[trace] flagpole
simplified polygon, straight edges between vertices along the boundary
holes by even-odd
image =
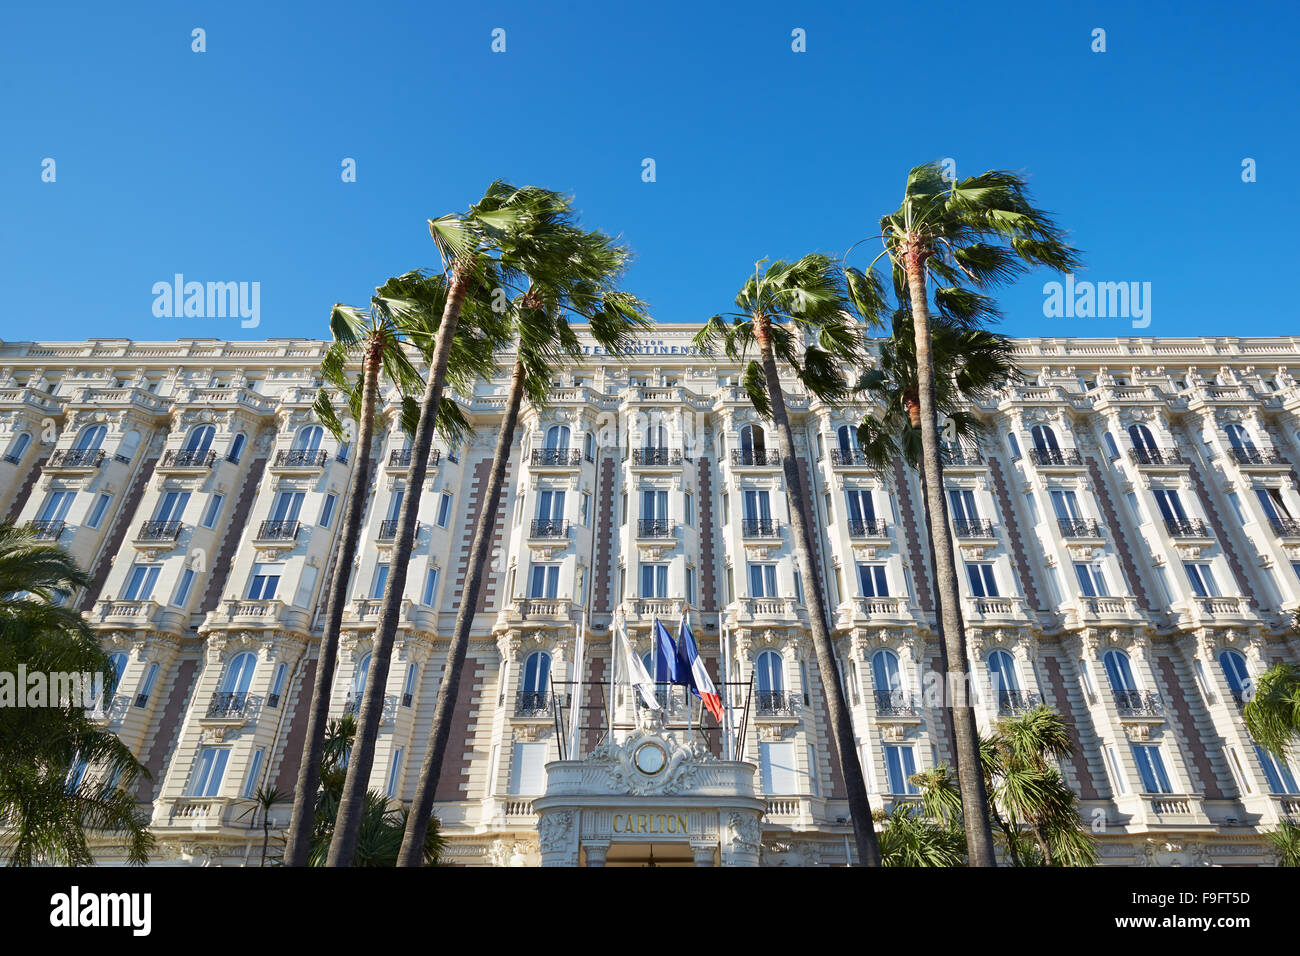
[[[722,672],[724,712],[724,726],[723,730],[725,739],[724,758],[729,760],[734,758],[735,748],[732,736],[734,720],[732,709],[732,692],[729,686],[732,668],[730,653],[730,634],[726,626],[723,613],[719,611],[719,633],[722,646]]]
[[[580,735],[578,725],[580,720],[581,708],[583,666],[585,658],[585,614],[579,617],[575,625],[575,668],[573,681],[574,695],[570,704],[570,740],[569,751],[571,755],[570,759],[577,759],[577,748]]]

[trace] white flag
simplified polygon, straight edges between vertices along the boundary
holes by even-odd
[[[636,655],[625,632],[620,615],[615,624],[615,629],[619,646],[614,655],[615,683],[629,683],[637,689],[646,707],[653,710],[660,710],[659,704],[655,696],[654,684],[642,662]]]

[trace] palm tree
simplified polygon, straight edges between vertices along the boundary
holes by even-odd
[[[1243,718],[1250,735],[1258,745],[1280,760],[1285,761],[1295,753],[1297,736],[1300,732],[1300,668],[1287,662],[1279,662],[1267,671],[1258,681],[1243,708]],[[1296,611],[1291,630],[1300,636],[1300,611]]]
[[[505,412],[498,433],[493,465],[484,497],[484,513],[480,516],[473,540],[455,626],[435,708],[429,748],[423,764],[398,865],[417,866],[450,737],[451,719],[479,594],[491,555],[491,540],[522,401],[526,395],[535,406],[545,406],[557,368],[582,360],[582,345],[569,321],[570,317],[587,321],[592,338],[612,355],[622,351],[637,332],[650,326],[643,302],[615,287],[629,260],[628,250],[603,233],[575,226],[569,200],[556,195],[556,223],[526,269],[527,287],[512,302],[508,314],[514,325],[515,354]]]
[[[137,781],[150,775],[117,736],[100,728],[80,700],[69,700],[58,706],[0,706],[0,852],[13,867],[44,863],[86,866],[94,862],[87,841],[87,831],[109,832],[125,839],[129,863],[144,864],[154,841],[138,812],[134,792]],[[57,546],[37,543],[29,528],[0,523],[0,674],[13,675],[23,666],[29,674],[107,674],[110,686],[116,682],[113,665],[69,600],[89,579],[66,552]]]
[[[1279,866],[1288,867],[1295,867],[1300,866],[1300,824],[1291,820],[1283,820],[1277,829],[1264,834],[1277,857]]]
[[[473,379],[472,374],[451,364],[463,309],[468,301],[488,323],[475,330],[474,338],[492,340],[494,325],[488,317],[498,289],[506,288],[522,267],[532,263],[538,251],[537,239],[552,227],[554,214],[553,194],[530,186],[518,189],[496,181],[467,213],[429,220],[429,229],[444,261],[447,289],[439,319],[427,314],[428,327],[436,330],[427,339],[429,372],[412,443],[411,457],[385,589],[371,653],[371,664],[358,715],[358,738],[340,800],[335,838],[330,844],[328,866],[351,866],[355,856],[392,655],[436,419],[444,407],[443,386],[449,375],[464,375],[463,386]]]
[[[263,841],[261,852],[260,866],[265,868],[270,839],[271,821],[270,812],[275,806],[285,801],[286,795],[276,787],[260,785],[254,795],[253,804],[239,817],[251,816],[250,825],[256,822],[257,814],[261,812],[261,823],[263,831]]]
[[[879,236],[884,248],[865,272],[865,281],[849,282],[854,304],[867,318],[884,316],[888,308],[873,266],[880,258],[888,258],[895,292],[911,302],[917,367],[917,398],[926,502],[933,518],[929,532],[935,563],[941,628],[947,656],[947,687],[966,681],[970,672],[958,595],[956,564],[948,528],[938,431],[929,285],[933,281],[933,301],[936,314],[972,327],[999,315],[994,301],[983,293],[1038,265],[1065,272],[1079,266],[1078,254],[1047,214],[1033,205],[1021,176],[1005,171],[992,171],[954,183],[947,182],[938,163],[927,163],[910,171],[901,208],[881,218]],[[996,866],[983,774],[978,772],[978,733],[973,708],[964,694],[952,707],[955,750],[971,863],[977,866]]]
[[[852,322],[843,274],[829,257],[813,253],[794,262],[775,261],[763,273],[761,261],[734,299],[738,311],[729,314],[730,324],[720,315],[712,316],[694,339],[697,347],[708,351],[719,341],[731,361],[743,360],[751,346],[757,346],[758,357],[747,361],[741,381],[756,410],[775,424],[788,498],[793,545],[801,579],[812,584],[812,600],[808,602],[812,639],[827,705],[831,742],[845,782],[860,864],[880,866],[880,854],[848,707],[845,702],[832,647],[821,583],[814,569],[808,500],[794,455],[793,434],[780,381],[779,363],[792,370],[797,380],[815,396],[830,405],[842,402],[849,392],[839,366],[858,364],[863,358],[860,335]]]

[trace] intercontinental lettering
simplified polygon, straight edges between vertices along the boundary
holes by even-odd
[[[683,814],[629,814],[615,813],[613,817],[613,833],[636,833],[659,834],[665,833],[682,834],[687,833],[687,817]]]
[[[625,350],[623,354],[644,355],[693,355],[702,354],[697,348],[690,346],[669,345],[661,341],[640,341],[632,344]],[[583,346],[584,355],[605,355],[610,353],[601,346]]]

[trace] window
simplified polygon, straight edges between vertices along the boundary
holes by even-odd
[[[725,571],[726,598],[728,603],[732,603],[735,599],[733,567],[727,566]],[[1300,566],[1297,570],[1298,577],[1300,575]]]
[[[412,706],[416,685],[418,669],[416,663],[409,663],[403,687],[402,706],[408,707]]]
[[[548,745],[544,743],[515,743],[511,769],[510,794],[520,796],[539,796],[545,792],[545,767]]]
[[[783,662],[781,656],[774,651],[768,650],[760,654],[755,663],[755,674],[758,693],[763,694],[781,693],[785,690],[784,683]]]
[[[1012,453],[1012,461],[1020,459],[1022,455],[1017,438],[1014,434],[1009,432],[1007,438],[1008,445]]]
[[[1240,498],[1236,492],[1228,492],[1226,496],[1231,506],[1238,523],[1242,525],[1246,524],[1246,517],[1241,504]]]
[[[977,597],[997,597],[998,593],[993,564],[989,563],[967,563],[966,568],[972,596]]]
[[[430,567],[427,571],[422,603],[432,607],[435,603],[439,574],[439,567]]]
[[[973,492],[968,489],[950,489],[948,493],[949,497],[950,516],[955,526],[960,527],[978,522],[979,516]]]
[[[397,795],[402,757],[404,748],[398,746],[394,751],[390,766],[386,794],[389,799],[395,799]]]
[[[794,579],[796,600],[801,604],[806,604],[804,593],[802,577],[800,570],[796,567],[794,570]]]
[[[545,448],[552,450],[563,451],[568,449],[570,438],[570,430],[568,426],[562,425],[554,425],[548,429],[546,435]]]
[[[1100,563],[1090,564],[1076,561],[1074,568],[1083,596],[1088,597],[1101,597],[1108,596],[1108,591]]]
[[[305,492],[286,492],[279,492],[273,502],[271,514],[271,521],[290,523],[297,521],[305,496]]]
[[[668,517],[667,491],[647,489],[642,491],[641,517],[643,521],[666,521]]]
[[[270,694],[268,695],[267,706],[274,708],[279,706],[281,699],[285,682],[287,678],[288,668],[287,664],[282,662],[277,666],[273,680]]]
[[[549,654],[540,650],[529,655],[525,662],[522,674],[521,694],[533,702],[543,699],[549,691],[549,679],[552,660]]]
[[[106,434],[106,427],[102,425],[94,425],[86,428],[81,431],[74,445],[76,450],[95,450],[99,449]]]
[[[1291,511],[1285,501],[1281,488],[1256,488],[1256,494],[1269,521],[1275,525],[1290,521],[1292,517]]]
[[[258,788],[258,781],[262,764],[265,754],[265,748],[259,748],[253,755],[243,793],[244,798],[253,799]]]
[[[7,461],[17,464],[21,459],[30,444],[31,438],[30,434],[25,432],[19,434],[12,443],[8,452],[5,457]]]
[[[232,463],[239,463],[246,443],[246,436],[242,433],[235,436],[232,442],[227,458]]]
[[[898,657],[892,650],[882,649],[874,654],[872,658],[872,671],[874,688],[879,694],[892,693],[901,690],[902,685]]]
[[[155,513],[153,520],[157,522],[179,522],[188,503],[190,492],[186,491],[167,491],[163,496]]]
[[[694,497],[692,493],[688,492],[684,496],[684,522],[687,527],[694,527]]]
[[[848,456],[859,450],[858,438],[856,428],[846,424],[838,427],[836,434],[838,450]]]
[[[1233,450],[1243,455],[1253,455],[1256,451],[1256,447],[1248,432],[1241,424],[1233,422],[1225,425],[1225,431]]]
[[[399,481],[394,483],[394,489],[389,501],[389,504],[386,515],[386,520],[395,524],[399,521],[404,495],[405,485],[403,481]]]
[[[248,600],[269,600],[274,599],[278,586],[283,565],[261,564],[255,564],[253,570],[247,595]]]
[[[213,493],[210,498],[207,506],[202,516],[200,523],[201,527],[206,528],[214,528],[221,510],[224,500],[224,495],[217,493]]]
[[[438,527],[447,528],[450,519],[453,497],[451,493],[444,492],[441,496],[436,521]]]
[[[770,795],[798,793],[798,773],[795,764],[795,744],[791,742],[762,742],[760,746],[761,787],[764,793]]]
[[[729,523],[729,494],[725,492],[721,495],[721,502],[722,520],[724,524]]]
[[[749,564],[749,576],[750,596],[757,598],[773,598],[777,596],[776,589],[776,564]]]
[[[383,598],[387,581],[389,569],[389,564],[378,564],[374,571],[370,593],[371,600],[379,600]]]
[[[813,796],[820,796],[820,780],[819,776],[815,745],[810,743],[807,746],[810,788]]]
[[[325,496],[319,520],[319,526],[327,528],[330,526],[337,501],[337,495],[333,493],[327,493]]]
[[[107,509],[111,501],[111,496],[106,494],[99,494],[89,516],[87,522],[88,527],[95,529],[99,528]]]
[[[151,598],[153,589],[161,569],[161,565],[144,565],[136,564],[131,568],[122,597],[127,601],[147,601]]]
[[[1005,695],[1018,694],[1020,690],[1020,685],[1014,659],[1008,652],[1001,650],[995,650],[989,654],[987,661],[987,669],[991,687],[994,694],[999,700]]]
[[[765,434],[763,426],[748,424],[740,429],[740,442],[742,462],[752,462],[763,459],[766,453],[765,446]]]
[[[764,489],[745,489],[743,493],[743,516],[747,521],[762,520],[770,520],[771,516],[769,493]]]
[[[1246,661],[1243,655],[1235,651],[1225,650],[1218,655],[1218,661],[1234,699],[1239,705],[1249,698],[1253,684]]]
[[[1120,457],[1120,453],[1116,442],[1111,432],[1107,431],[1102,434],[1109,457],[1113,460]]]
[[[218,796],[230,751],[229,747],[202,747],[199,753],[191,781],[190,794],[195,797],[214,797]]]
[[[1184,568],[1190,584],[1197,597],[1216,597],[1220,594],[1209,564],[1201,563],[1184,563]]]
[[[1295,777],[1287,761],[1275,757],[1257,744],[1255,750],[1268,783],[1271,793],[1278,794],[1293,794],[1300,793]]]
[[[1143,786],[1143,793],[1172,793],[1173,789],[1165,769],[1159,745],[1143,744],[1130,744]]]
[[[1076,493],[1072,490],[1051,489],[1050,496],[1054,513],[1057,519],[1064,522],[1073,522],[1081,520],[1082,514],[1078,504]]]
[[[191,430],[184,445],[184,450],[194,452],[208,452],[212,439],[215,433],[215,428],[211,425],[202,425]]]
[[[885,756],[891,794],[898,795],[917,794],[920,790],[911,782],[911,778],[916,772],[914,754],[914,748],[910,745],[884,745]]]
[[[189,599],[196,572],[191,568],[186,568],[182,573],[179,586],[173,602],[174,606],[185,607]]]
[[[1134,449],[1140,452],[1154,452],[1158,450],[1152,431],[1145,425],[1138,422],[1128,427],[1128,432]]]
[[[580,499],[580,518],[582,526],[589,526],[590,520],[590,510],[591,494],[587,492],[582,492]]]
[[[558,577],[560,568],[559,564],[534,564],[531,569],[529,598],[556,598],[558,594]]]
[[[667,597],[667,586],[668,564],[657,564],[641,563],[640,568],[640,589],[639,596],[643,598],[662,598]]]
[[[847,512],[851,533],[856,525],[873,524],[876,520],[872,490],[866,489],[848,489],[846,493]]]
[[[1124,775],[1120,767],[1114,748],[1109,746],[1104,747],[1107,762],[1116,791],[1120,794],[1128,793]]]
[[[1181,502],[1177,489],[1153,489],[1153,495],[1162,516],[1167,523],[1174,524],[1182,524],[1188,522],[1188,516]]]
[[[1103,657],[1103,661],[1109,684],[1115,693],[1122,696],[1134,693],[1138,690],[1137,684],[1133,674],[1128,656],[1125,652],[1118,650],[1108,650]]]
[[[621,518],[620,522],[623,526],[627,524],[628,512],[628,497],[625,491],[621,496],[620,504],[621,514]]]
[[[889,593],[884,564],[868,564],[858,563],[857,567],[858,577],[862,597],[888,597]]]
[[[230,661],[227,666],[220,690],[222,694],[242,696],[248,692],[256,666],[256,654],[246,651],[235,655]]]
[[[151,695],[159,670],[159,664],[155,662],[150,664],[145,677],[135,701],[135,707],[142,707],[146,706]]]
[[[38,520],[42,522],[55,522],[64,520],[75,498],[75,491],[54,491],[49,495],[38,516]]]
[[[688,605],[692,607],[696,606],[696,574],[695,569],[691,567],[687,567],[685,576],[686,588],[686,601]]]
[[[293,444],[293,449],[297,451],[314,452],[319,450],[323,429],[319,426],[314,425],[306,427],[299,431]]]
[[[595,439],[593,434],[589,432],[584,437],[584,456],[587,461],[594,461],[594,449]]]
[[[1033,426],[1031,433],[1035,450],[1055,452],[1059,451],[1059,446],[1056,434],[1051,426],[1041,424]]]

